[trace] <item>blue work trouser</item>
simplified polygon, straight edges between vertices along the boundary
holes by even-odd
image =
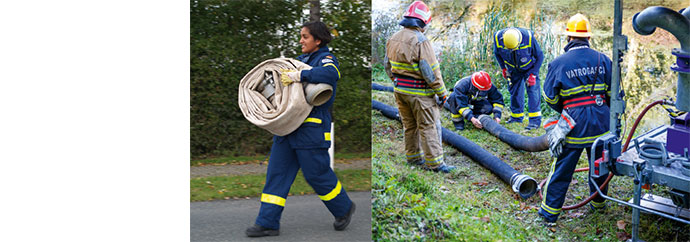
[[[527,86],[527,80],[530,75],[519,74],[521,75],[515,75],[511,77],[511,81],[509,86],[510,98],[510,103],[511,117],[509,122],[517,121],[518,122],[522,122],[524,115],[524,102],[525,88],[527,89],[528,103],[528,111],[529,123],[532,124],[541,125],[541,118],[540,105],[541,101],[540,82],[539,77],[536,77],[536,83],[532,86]]]
[[[487,115],[491,115],[493,111],[493,107],[491,103],[487,101],[483,101],[476,104],[472,106],[472,111],[473,115],[475,118],[479,118],[479,116],[483,114]],[[461,118],[459,122],[454,122],[454,124],[457,123],[463,123],[464,125],[464,118]]]
[[[336,217],[340,217],[345,216],[350,209],[352,203],[345,190],[337,179],[335,174],[330,167],[330,157],[326,148],[320,149],[293,149],[286,138],[282,137],[274,136],[267,172],[266,180],[261,199],[261,206],[259,214],[256,220],[256,224],[268,228],[275,229],[279,229],[279,222],[289,190],[294,180],[299,169],[301,168],[305,179],[320,197],[330,212]]]
[[[565,199],[566,193],[571,182],[574,171],[583,150],[586,150],[588,161],[590,156],[591,148],[570,148],[564,147],[563,152],[556,161],[552,163],[551,170],[547,179],[548,181],[542,190],[544,198],[540,206],[539,214],[544,217],[550,222],[555,222],[558,218]],[[596,196],[590,203],[594,208],[599,208],[604,206],[605,199],[600,196]],[[601,158],[602,146],[597,146],[595,153],[596,159]],[[594,180],[600,185],[606,180],[606,176],[602,176]],[[590,195],[596,193],[596,190],[591,182],[588,182],[590,190]],[[601,190],[607,195],[608,186]]]

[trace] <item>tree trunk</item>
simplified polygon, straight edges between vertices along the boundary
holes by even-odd
[[[320,1],[318,0],[309,0],[310,4],[310,16],[309,20],[312,21],[321,21],[320,6]]]

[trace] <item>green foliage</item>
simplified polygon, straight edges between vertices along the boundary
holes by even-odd
[[[203,158],[208,156],[227,155],[231,156],[264,154],[268,152],[272,141],[270,133],[253,125],[245,120],[237,104],[237,88],[242,77],[261,61],[281,56],[292,57],[299,55],[299,32],[301,24],[309,18],[303,11],[309,1],[287,0],[251,0],[247,1],[192,1],[190,8],[190,84],[191,88],[190,119],[190,145],[192,158]],[[364,152],[370,149],[369,112],[363,112],[369,109],[369,78],[368,58],[370,51],[367,26],[369,26],[369,1],[333,1],[321,6],[321,12],[325,23],[334,29],[337,34],[330,45],[340,62],[340,70],[342,77],[338,83],[334,112],[336,149],[351,152]]]
[[[261,194],[265,181],[267,175],[260,175],[227,176],[196,178],[190,180],[190,199],[192,202],[243,197],[249,196],[253,197]],[[343,181],[343,187],[349,191],[367,191],[371,189],[371,170],[367,169],[351,169],[349,170],[337,170],[336,175],[339,180]],[[296,195],[313,194],[314,192],[310,185],[306,182],[300,170],[290,190],[289,195]]]

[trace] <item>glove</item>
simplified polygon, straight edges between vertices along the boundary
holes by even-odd
[[[440,105],[438,106],[443,107],[447,100],[447,95],[443,95],[445,96],[439,97],[437,99],[437,105]]]
[[[558,120],[552,119],[547,120],[547,123],[544,127],[546,131],[547,136],[549,143],[549,149],[550,153],[553,157],[558,158],[562,154],[563,146],[565,142],[565,137],[572,129],[576,124],[572,118],[564,109],[559,119]]]
[[[530,75],[527,80],[527,85],[530,86],[534,86],[536,83],[536,76],[534,74],[530,74]]]
[[[301,71],[290,70],[288,69],[285,69],[281,70],[281,81],[283,85],[284,86],[288,86],[294,82],[300,82],[301,76]]]
[[[504,68],[502,70],[502,75],[504,79],[506,79],[510,76],[508,75],[507,74],[507,70],[508,69]]]

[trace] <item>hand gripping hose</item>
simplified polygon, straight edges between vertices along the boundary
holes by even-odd
[[[256,126],[267,130],[275,135],[284,136],[296,130],[304,121],[311,111],[313,105],[318,106],[328,101],[333,93],[332,86],[325,84],[316,84],[296,82],[284,87],[280,80],[281,70],[291,70],[298,71],[311,69],[311,67],[297,60],[289,58],[276,58],[264,61],[255,67],[242,78],[239,85],[238,104],[245,118]]]
[[[501,178],[505,182],[509,184],[514,192],[518,193],[519,196],[526,199],[535,194],[537,190],[537,182],[532,178],[517,171],[478,145],[462,136],[455,133],[445,128],[442,128],[442,137],[443,141],[449,144],[490,170]],[[372,108],[380,111],[386,117],[399,120],[398,110],[395,108],[374,100],[372,100]]]

